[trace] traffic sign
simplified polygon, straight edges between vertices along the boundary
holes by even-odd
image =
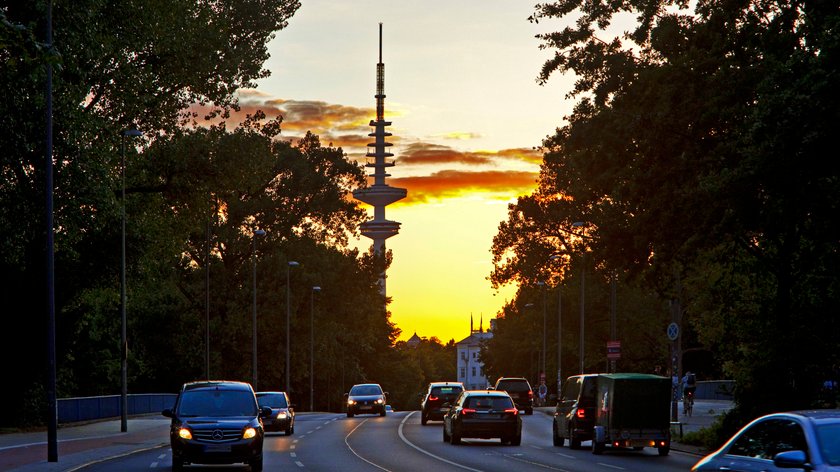
[[[667,329],[667,335],[670,341],[675,341],[679,336],[680,331],[679,326],[676,322],[671,322],[673,323],[670,323]]]
[[[621,355],[621,341],[607,341],[607,359],[612,360],[620,359]]]

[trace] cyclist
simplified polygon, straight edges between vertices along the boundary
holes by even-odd
[[[683,390],[684,412],[688,414],[693,406],[693,397],[696,390],[696,376],[693,372],[689,370],[685,374],[682,379]]]

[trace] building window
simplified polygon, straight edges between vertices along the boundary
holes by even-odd
[[[459,377],[464,378],[465,376],[465,370],[467,370],[463,367],[460,368],[460,373]]]
[[[472,352],[472,358],[475,359],[476,359],[477,352],[476,354],[476,352]]]
[[[482,371],[482,367],[480,365],[478,368],[478,375],[481,376],[483,375]]]
[[[473,365],[472,370],[472,376],[476,376],[476,369]]]
[[[467,358],[466,353],[465,351],[461,351],[461,358],[462,360],[466,360]]]

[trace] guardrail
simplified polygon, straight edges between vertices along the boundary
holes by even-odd
[[[714,400],[732,400],[735,384],[735,380],[716,380],[712,381],[698,381],[695,396],[696,399]]]
[[[120,417],[120,395],[109,395],[107,396],[63,398],[57,400],[58,418],[58,423],[68,423],[116,417]],[[128,404],[128,415],[134,415],[160,412],[164,409],[173,407],[177,394],[129,394],[127,398]]]

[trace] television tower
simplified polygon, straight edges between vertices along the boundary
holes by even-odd
[[[384,65],[382,61],[382,23],[379,23],[379,60],[377,64],[376,83],[376,120],[371,120],[370,125],[375,130],[367,136],[375,138],[374,143],[368,143],[367,161],[365,167],[374,169],[373,173],[368,175],[373,178],[373,185],[353,191],[354,198],[374,207],[374,218],[361,224],[361,231],[362,235],[372,239],[374,252],[379,256],[383,256],[385,252],[385,240],[399,233],[400,223],[385,219],[385,207],[390,204],[406,197],[407,189],[392,187],[385,183],[385,178],[391,175],[386,173],[386,168],[395,166],[395,159],[387,160],[394,155],[386,151],[392,144],[385,141],[386,137],[393,135],[384,129],[392,123],[384,120]],[[381,295],[386,296],[385,272],[380,275],[379,283]]]

